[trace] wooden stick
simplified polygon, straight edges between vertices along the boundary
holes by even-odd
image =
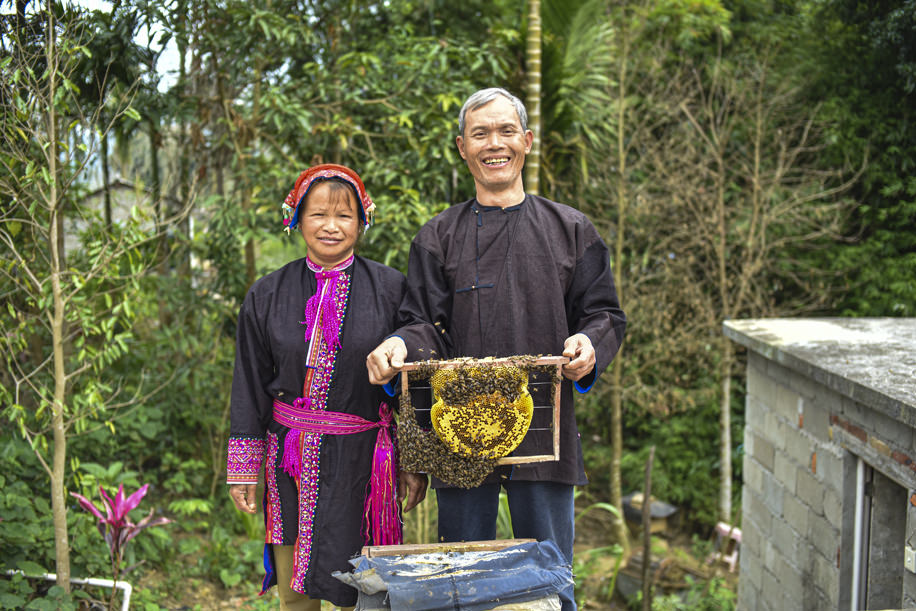
[[[654,459],[655,449],[654,444],[650,449],[645,471],[645,477],[643,497],[642,518],[644,544],[643,549],[642,584],[643,606],[642,604],[643,611],[650,611],[652,604],[651,596],[652,588],[649,578],[651,559],[651,476]]]
[[[444,543],[418,544],[411,544],[380,546],[364,546],[361,551],[361,555],[368,557],[397,556],[432,553],[439,553],[479,551],[497,551],[520,544],[537,541],[534,539],[502,539],[496,540]]]

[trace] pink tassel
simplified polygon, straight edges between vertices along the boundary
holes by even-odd
[[[305,311],[305,320],[301,323],[306,325],[305,337],[304,338],[306,343],[310,342],[311,335],[318,313],[318,309],[320,302],[320,287],[319,290],[307,300]]]
[[[397,545],[402,543],[402,524],[400,518],[400,509],[397,502],[397,465],[396,448],[393,442],[393,433],[392,412],[383,402],[380,406],[380,421],[374,453],[368,493],[364,507],[364,539],[367,544],[371,541],[374,545]]]
[[[301,436],[304,434],[300,431],[290,430],[287,434],[285,439],[282,459],[281,464],[281,468],[297,482],[299,481],[301,474],[302,467],[301,462]]]
[[[304,325],[306,323],[305,341],[309,343],[316,323],[320,317],[323,337],[329,349],[333,351],[340,346],[339,337],[339,321],[335,311],[337,298],[337,280],[343,271],[321,271],[316,273],[318,286],[315,294],[310,297],[306,304]],[[324,288],[329,281],[331,283],[326,297],[321,299]]]

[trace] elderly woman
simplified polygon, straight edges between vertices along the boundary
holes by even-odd
[[[239,511],[256,512],[256,487],[263,467],[265,489],[263,503],[266,531],[264,592],[277,582],[282,609],[319,610],[322,599],[344,607],[355,605],[357,592],[331,576],[334,571],[348,571],[348,559],[359,552],[362,544],[400,544],[400,522],[394,492],[408,511],[425,497],[426,475],[396,473],[390,412],[383,389],[369,383],[365,366],[366,355],[397,326],[398,307],[406,288],[403,273],[353,254],[359,237],[370,223],[374,206],[359,176],[349,168],[328,164],[313,167],[301,173],[284,205],[286,231],[298,228],[306,244],[306,255],[259,279],[250,289],[240,309],[231,403],[231,424],[227,470],[231,497]]]

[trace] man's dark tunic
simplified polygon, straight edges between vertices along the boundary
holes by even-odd
[[[623,339],[626,321],[616,295],[607,248],[590,221],[579,211],[537,196],[527,195],[521,204],[504,209],[479,205],[476,199],[454,206],[436,216],[420,229],[411,246],[408,276],[408,292],[400,309],[401,327],[396,333],[406,341],[409,360],[427,360],[435,349],[437,358],[504,356],[527,354],[561,355],[566,338],[578,332],[588,336],[596,351],[596,370],[577,383],[581,390],[587,390],[616,354]],[[560,461],[527,464],[498,470],[488,481],[509,477],[516,480],[550,481],[578,485],[587,484],[573,408],[572,383],[563,381],[561,405]],[[553,452],[549,436],[530,435],[515,454],[544,454]]]

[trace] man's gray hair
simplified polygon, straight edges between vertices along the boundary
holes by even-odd
[[[528,118],[526,109],[521,100],[503,88],[485,88],[477,91],[467,98],[459,113],[459,135],[464,136],[465,122],[467,112],[475,110],[487,104],[492,101],[498,96],[502,96],[508,99],[512,103],[515,108],[521,123],[522,131],[526,132],[528,128],[527,123]]]

